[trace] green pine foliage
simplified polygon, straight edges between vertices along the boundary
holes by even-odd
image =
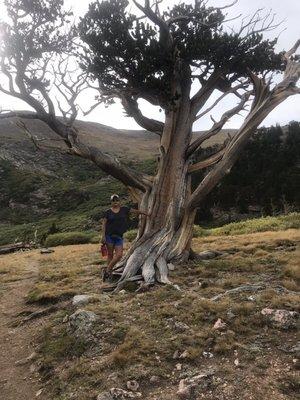
[[[233,207],[240,213],[249,213],[249,206],[256,206],[260,209],[262,214],[269,215],[300,209],[300,124],[297,122],[291,122],[284,130],[279,126],[268,128],[261,128],[250,141],[229,174],[222,181],[207,198],[206,207],[218,206],[225,211]]]
[[[221,69],[225,75],[231,74],[233,80],[247,75],[248,68],[256,73],[283,70],[283,64],[281,55],[274,52],[275,40],[264,39],[261,33],[253,33],[245,36],[225,29],[226,14],[220,10],[207,5],[207,2],[196,2],[192,4],[180,3],[163,10],[163,16],[169,27],[173,42],[168,46],[168,34],[147,18],[140,19],[130,12],[128,0],[110,0],[90,3],[88,13],[82,18],[78,28],[81,39],[87,45],[86,52],[82,59],[82,67],[90,73],[100,86],[102,93],[102,100],[111,103],[111,93],[126,93],[149,100],[153,103],[167,109],[173,104],[176,95],[172,94],[172,84],[176,67],[174,60],[174,53],[180,60],[181,64],[186,66],[187,76],[190,76],[190,68],[196,63],[200,63],[210,69],[216,70]],[[231,83],[225,79],[219,84],[225,86]]]

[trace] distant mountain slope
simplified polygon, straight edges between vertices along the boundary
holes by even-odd
[[[77,121],[76,125],[79,129],[82,141],[96,146],[103,151],[116,156],[124,160],[130,161],[134,160],[139,161],[151,158],[158,153],[157,149],[159,143],[158,136],[150,132],[139,130],[124,130],[112,128],[108,126],[93,122]],[[69,165],[71,157],[76,164],[80,161],[72,156],[65,156],[56,151],[37,151],[31,140],[27,137],[25,132],[16,125],[17,119],[12,118],[8,119],[0,120],[0,159],[9,161],[19,168],[26,170],[34,170],[38,169],[45,174],[54,175],[58,173],[58,167],[64,174],[63,167],[66,159]],[[47,139],[40,143],[46,146],[55,149],[65,147],[60,138],[45,124],[37,120],[23,120],[30,131],[39,139]],[[216,143],[222,143],[229,133],[233,134],[235,130],[225,130],[215,137],[206,142],[204,146],[210,146]],[[195,132],[193,136],[197,137],[201,132]]]

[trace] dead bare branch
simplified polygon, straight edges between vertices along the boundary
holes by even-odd
[[[49,146],[45,145],[41,146],[39,142],[43,140],[39,140],[36,136],[35,137],[25,123],[20,118],[15,124],[25,133],[33,144],[36,149],[36,150],[43,151],[50,150],[54,150],[53,146]],[[55,148],[55,151],[56,151],[63,155],[70,154],[71,154],[70,150],[63,150],[59,148]]]
[[[276,14],[270,10],[262,17],[260,13],[264,10],[264,8],[260,8],[252,15],[247,22],[245,17],[242,21],[239,31],[237,32],[239,36],[242,36],[244,40],[253,35],[274,30],[278,28],[285,21],[283,20],[274,24]]]
[[[221,150],[205,159],[189,166],[188,171],[189,173],[198,171],[206,168],[213,165],[222,159],[226,149],[226,145],[223,145]]]
[[[252,93],[253,92],[246,92],[242,97],[242,98],[238,105],[227,111],[222,115],[221,119],[217,122],[214,119],[214,124],[210,130],[205,132],[190,145],[187,151],[187,155],[189,156],[195,152],[201,145],[206,140],[220,132],[223,127],[227,121],[242,110],[244,109],[246,103],[249,99],[249,98]]]
[[[246,87],[246,83],[243,82],[233,87],[229,90],[223,93],[212,105],[202,112],[196,116],[195,121],[201,118],[213,109],[214,109],[217,104],[227,96],[230,94],[234,94],[238,97],[242,99],[242,95],[238,93],[238,90]]]

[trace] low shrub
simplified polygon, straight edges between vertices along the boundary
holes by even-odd
[[[76,232],[66,232],[53,234],[48,236],[45,242],[45,246],[50,247],[68,245],[83,244],[92,242],[96,234],[93,232],[78,232],[74,231]]]
[[[125,239],[131,242],[132,241],[136,238],[137,234],[137,230],[135,229],[131,230],[130,230],[125,233],[124,236]]]
[[[291,229],[300,229],[300,213],[295,212],[285,215],[275,216],[271,216],[253,219],[227,224],[221,227],[209,229],[204,229],[199,226],[195,226],[194,233],[194,237],[208,236],[211,235],[215,236],[247,234],[252,233],[270,231],[275,231]]]

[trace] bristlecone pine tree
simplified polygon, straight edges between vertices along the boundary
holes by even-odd
[[[10,20],[1,26],[1,73],[7,80],[7,87],[0,87],[3,92],[23,100],[34,109],[33,113],[3,112],[1,117],[15,116],[40,119],[50,126],[67,144],[68,152],[91,160],[103,170],[123,183],[138,202],[140,209],[150,214],[149,218],[140,220],[137,238],[124,258],[116,268],[121,274],[120,283],[139,276],[148,284],[158,281],[168,283],[168,263],[185,261],[192,255],[191,244],[194,218],[197,209],[206,196],[230,170],[254,131],[272,110],[290,96],[300,92],[297,84],[300,74],[300,58],[294,55],[300,44],[299,39],[290,51],[275,54],[274,47],[277,42],[264,39],[263,33],[276,28],[271,14],[262,17],[258,11],[248,20],[243,19],[238,30],[229,29],[230,20],[226,20],[226,8],[208,7],[207,1],[195,0],[192,5],[182,3],[163,10],[162,2],[114,0],[93,2],[75,30],[69,25],[70,13],[63,12],[63,0],[5,0]],[[100,103],[120,99],[127,114],[142,127],[158,135],[160,141],[156,176],[148,176],[130,169],[97,148],[83,143],[74,124],[79,109],[75,102],[88,81],[100,92],[93,110]],[[217,152],[206,159],[195,163],[195,155],[206,140],[219,132],[230,118],[241,112],[246,112],[245,119],[233,137],[229,137]],[[192,123],[208,115],[226,96],[233,101],[232,108],[225,111],[219,120],[212,119],[212,127],[193,140]],[[163,110],[164,122],[157,121],[143,115],[139,107],[140,98]],[[191,187],[191,174],[204,168],[207,174],[194,191]],[[80,59],[81,72],[71,72],[67,65],[71,53]],[[272,82],[272,74],[281,75],[281,81]],[[57,105],[53,99],[59,94],[64,97]],[[57,118],[57,108],[64,118]],[[22,127],[31,135],[23,121]],[[56,74],[49,74],[51,66]]]

